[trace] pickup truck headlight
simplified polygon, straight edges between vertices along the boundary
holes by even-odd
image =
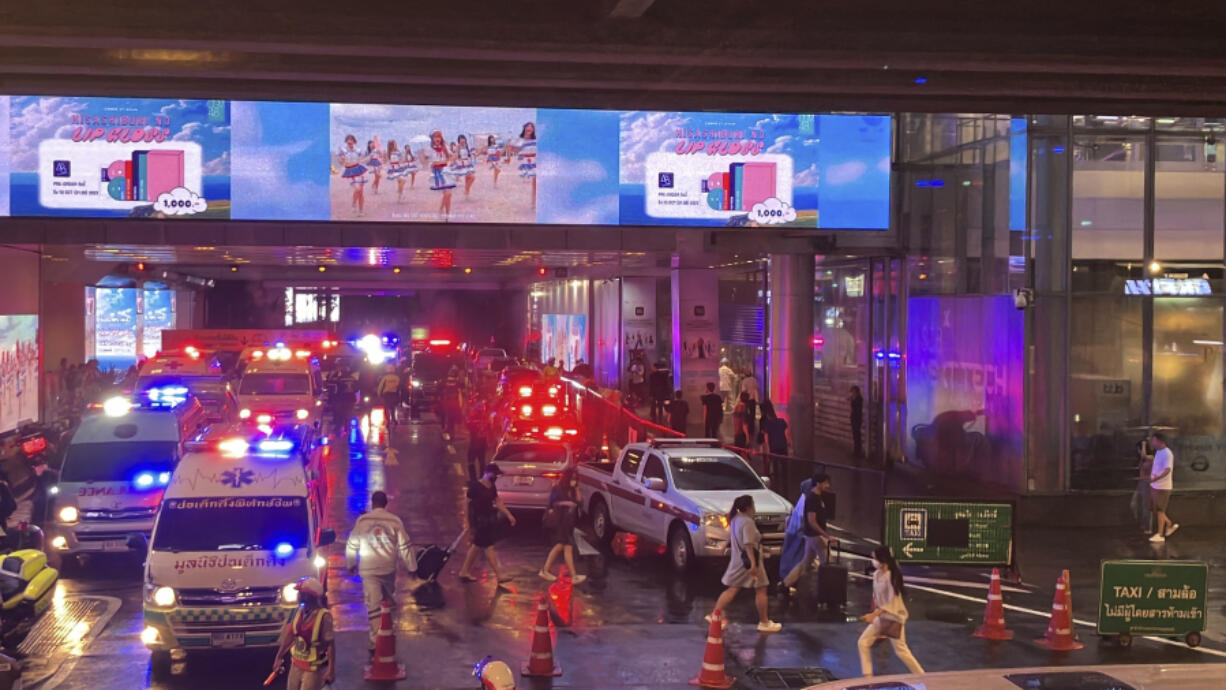
[[[297,584],[295,581],[284,586],[281,591],[282,602],[292,604],[297,603],[299,594]]]
[[[412,388],[418,388],[418,389],[422,387],[422,383],[420,380],[416,379],[412,379],[411,384]]]
[[[704,513],[702,517],[702,522],[704,526],[713,527],[718,527],[725,530],[729,529],[729,522],[727,516],[723,514],[713,513]]]

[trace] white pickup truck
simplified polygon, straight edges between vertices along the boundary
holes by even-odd
[[[698,557],[717,557],[729,554],[728,512],[737,496],[748,493],[755,501],[756,518],[767,557],[780,553],[786,524],[793,506],[786,499],[769,489],[766,484],[739,455],[724,448],[714,439],[659,439],[626,445],[618,460],[579,464],[578,470],[583,501],[590,515],[596,537],[607,544],[618,529],[666,545],[674,569],[688,570]]]

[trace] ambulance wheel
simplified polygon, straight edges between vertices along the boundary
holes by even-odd
[[[151,654],[150,666],[152,678],[158,681],[164,681],[170,678],[172,666],[172,657],[170,651],[160,650],[153,650]]]
[[[1191,631],[1185,636],[1185,640],[1188,646],[1192,648],[1198,647],[1201,643],[1201,635],[1199,632]]]
[[[1127,633],[1121,633],[1117,639],[1119,646],[1126,649],[1131,647],[1133,640],[1131,634]]]

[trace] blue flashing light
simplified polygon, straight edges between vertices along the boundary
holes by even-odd
[[[280,438],[260,440],[256,445],[257,455],[269,457],[288,457],[293,450],[295,445],[292,440]]]
[[[884,360],[886,356],[886,352],[877,349],[874,353],[874,357],[878,360]]]
[[[943,187],[945,183],[940,179],[933,179],[930,184],[933,187]]]
[[[1066,147],[1062,146],[1054,146],[1052,150],[1054,152],[1052,153],[1060,154],[1064,152]]]
[[[916,180],[915,185],[917,187],[926,187],[930,186],[930,180]]]
[[[138,488],[143,489],[152,487],[155,481],[155,477],[152,473],[144,472],[137,475],[134,481],[135,486]]]
[[[275,343],[274,347],[278,349],[286,349],[286,344],[282,341],[280,341]]]
[[[279,557],[283,558],[287,558],[293,554],[294,548],[289,542],[281,542],[276,545],[274,549],[274,554]]]
[[[172,474],[168,471],[164,471],[156,473],[148,471],[144,471],[137,474],[133,479],[133,483],[136,488],[142,490],[153,488],[155,485],[163,487],[168,485]]]
[[[925,77],[917,77],[913,80],[915,84],[920,85],[926,84],[929,80]]]
[[[897,360],[901,359],[902,354],[896,351],[892,351],[887,354],[888,358],[892,360]]]
[[[170,480],[171,474],[170,472],[162,472],[158,474],[157,483],[162,486],[168,485]]]

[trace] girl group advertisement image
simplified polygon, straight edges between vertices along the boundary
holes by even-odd
[[[516,109],[332,104],[330,141],[334,155],[330,168],[330,197],[333,220],[476,222],[534,223],[537,219],[537,134],[535,109]]]

